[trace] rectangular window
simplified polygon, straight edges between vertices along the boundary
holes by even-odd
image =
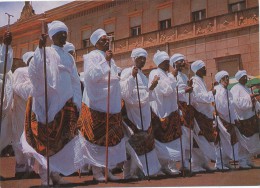
[[[238,2],[230,4],[229,5],[229,11],[230,13],[240,11],[246,9],[246,2],[244,1],[240,1],[242,2]]]
[[[206,9],[202,9],[204,10],[200,10],[198,11],[192,12],[192,19],[193,21],[197,21],[202,20],[206,18]]]
[[[234,77],[236,73],[240,68],[240,62],[241,60],[240,55],[236,55],[232,56],[229,56],[220,58],[216,58],[216,63],[218,72],[219,71],[224,70],[228,72],[230,77]]]
[[[90,44],[90,39],[84,39],[82,40],[83,44],[83,48],[85,48],[90,47],[91,43]]]
[[[163,20],[159,22],[160,27],[160,31],[161,30],[167,29],[171,27],[171,19],[166,19],[168,20]]]
[[[81,34],[82,34],[82,47],[85,48],[90,47],[91,46],[90,39],[91,34],[91,30],[83,30]]]
[[[137,36],[141,34],[141,26],[135,26],[137,27],[132,27],[131,30],[131,36]]]

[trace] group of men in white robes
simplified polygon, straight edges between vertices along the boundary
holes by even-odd
[[[199,172],[231,169],[230,160],[239,161],[240,168],[250,168],[255,166],[251,160],[252,156],[260,153],[259,129],[259,119],[255,113],[255,107],[260,104],[254,99],[258,94],[253,94],[245,85],[247,81],[246,71],[238,71],[235,76],[239,83],[229,91],[227,87],[229,83],[229,74],[225,71],[221,71],[216,74],[214,79],[220,84],[208,92],[203,76],[206,76],[206,65],[201,59],[191,63],[191,69],[195,75],[190,79],[182,71],[183,67],[187,66],[185,56],[181,54],[174,54],[171,58],[167,52],[158,50],[154,55],[153,60],[157,68],[151,71],[147,79],[142,70],[145,65],[148,54],[146,50],[141,48],[133,49],[131,55],[133,66],[125,69],[121,72],[113,58],[113,53],[109,47],[109,38],[103,29],[99,29],[92,33],[90,40],[96,49],[83,56],[84,62],[84,90],[82,95],[79,76],[75,64],[75,47],[70,43],[66,42],[68,30],[67,26],[61,21],[54,21],[48,24],[48,34],[52,42],[51,47],[46,47],[47,35],[43,34],[35,51],[24,54],[23,59],[27,66],[16,70],[12,76],[10,71],[12,64],[12,50],[9,45],[7,73],[1,132],[1,149],[11,142],[15,151],[17,167],[15,171],[33,171],[36,162],[39,166],[39,173],[43,185],[68,183],[58,174],[69,175],[87,165],[92,167],[94,181],[105,181],[105,168],[108,167],[108,179],[114,181],[120,179],[112,174],[112,169],[123,163],[123,174],[125,179],[137,178],[141,176],[155,176],[159,174],[175,175],[184,170],[188,170],[189,163],[192,163],[192,172]],[[12,44],[5,41],[1,48],[1,76],[3,73],[5,46]],[[50,180],[47,179],[47,158],[49,159]],[[216,161],[214,169],[209,167],[209,160]],[[175,166],[177,161],[181,161],[181,170]],[[5,38],[11,38],[11,34],[7,32]],[[12,133],[12,140],[5,139]],[[44,74],[44,63],[46,63],[46,74]],[[46,97],[47,101],[47,119],[46,116]],[[7,126],[12,123],[11,129]]]

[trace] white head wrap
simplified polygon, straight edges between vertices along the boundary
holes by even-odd
[[[63,48],[64,50],[64,51],[68,52],[72,51],[75,52],[75,47],[72,43],[66,42],[66,43]]]
[[[53,36],[54,35],[59,32],[62,31],[64,31],[68,33],[68,28],[63,22],[59,21],[52,21],[52,22],[48,24],[48,33],[51,40]]]
[[[30,52],[26,52],[22,57],[24,63],[25,62],[28,66],[28,60],[32,57],[34,56],[34,52],[32,51],[28,51]]]
[[[164,51],[157,50],[157,51],[154,55],[153,60],[156,65],[159,66],[163,61],[168,60],[170,59],[168,54]]]
[[[218,72],[215,76],[215,80],[219,83],[221,79],[225,76],[229,76],[228,72],[226,71],[222,71]]]
[[[105,35],[106,37],[107,35],[107,33],[102,29],[96,29],[98,30],[94,31],[90,37],[90,39],[91,43],[95,46],[97,42],[101,37]]]
[[[194,73],[195,73],[200,69],[205,66],[205,64],[202,60],[198,60],[196,61],[191,64],[191,68]]]
[[[183,59],[184,61],[185,57],[183,54],[176,53],[178,54],[174,54],[170,59],[170,64],[173,68],[173,65],[175,65],[175,61],[176,62]]]
[[[246,70],[239,70],[235,75],[236,80],[239,81],[239,79],[245,75],[247,75],[247,74]]]
[[[147,51],[142,48],[136,48],[132,50],[131,57],[134,58],[141,57],[142,56],[147,58],[148,54]]]

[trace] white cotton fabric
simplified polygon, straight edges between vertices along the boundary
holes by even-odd
[[[177,61],[181,60],[185,60],[185,56],[182,54],[177,53],[173,55],[170,59],[170,65],[173,67]]]
[[[12,140],[12,106],[13,98],[12,79],[12,74],[10,70],[8,73],[7,71],[6,77],[4,93],[2,117],[1,129],[0,142],[0,153],[7,145],[11,144]],[[3,76],[1,73],[0,78],[0,93],[2,92]]]
[[[204,114],[209,118],[213,119],[213,113],[214,109],[211,103],[214,102],[214,97],[211,91],[208,92],[206,86],[206,85],[203,79],[196,75],[193,78],[192,76],[193,84],[193,93],[194,99],[192,102],[193,107],[198,111]]]
[[[139,103],[137,89],[136,80],[132,75],[132,71],[133,67],[131,67],[123,70],[121,74],[121,79],[120,84],[122,92],[122,97],[125,102],[125,106],[127,111],[127,115],[130,120],[139,128],[137,129],[142,129],[141,120],[140,116]],[[149,101],[153,100],[152,93],[149,91],[148,86],[148,80],[141,70],[138,69],[137,79],[138,81],[139,93],[140,97],[141,109],[143,117],[143,127],[145,131],[149,128],[151,121],[151,117],[150,106]]]
[[[34,52],[32,51],[28,52],[27,52],[22,56],[23,62],[27,64],[27,66],[29,62],[28,61],[30,58],[34,56]]]
[[[110,85],[110,113],[113,114],[121,112],[121,91],[119,82],[118,69],[113,58],[111,61],[111,67],[109,67],[108,63],[105,58],[105,52],[99,50],[95,50],[83,56],[84,60],[84,85],[83,102],[90,108],[97,111],[103,112],[107,112],[107,105],[108,77],[109,71],[111,72]]]
[[[84,156],[85,162],[88,164],[93,165],[99,167],[105,167],[106,165],[106,147],[104,146],[99,146],[95,144],[93,144],[86,140],[86,151],[87,151]],[[108,168],[111,169],[115,168],[117,165],[117,164],[126,160],[126,149],[125,142],[126,138],[123,138],[120,142],[120,143],[114,146],[109,146],[108,149]]]
[[[200,69],[205,66],[205,64],[202,60],[198,60],[194,62],[191,64],[191,69],[196,75],[196,72]]]
[[[166,60],[170,60],[169,55],[164,51],[157,50],[157,51],[154,55],[153,60],[157,67],[160,66],[158,65],[162,63],[162,62]]]
[[[6,44],[5,46],[4,44],[0,46],[0,74],[4,74],[4,65],[6,49]],[[11,69],[13,62],[13,50],[11,46],[9,45],[8,47],[7,60],[6,73],[8,73]]]
[[[46,48],[47,77],[48,87],[47,89],[48,93],[48,118],[49,122],[53,121],[55,116],[63,107],[68,100],[72,98],[79,111],[81,108],[81,104],[82,98],[80,86],[80,82],[76,67],[74,60],[72,56],[66,52],[62,48],[55,45]],[[33,112],[37,115],[37,121],[45,124],[45,98],[44,79],[44,70],[43,49],[37,48],[35,52],[34,57],[30,64],[29,69],[29,76],[33,86],[32,94],[33,98],[33,103],[32,108]]]
[[[107,36],[107,33],[102,29],[96,29],[98,30],[94,31],[90,37],[90,39],[91,43],[95,46],[98,40],[103,36]]]
[[[231,92],[233,96],[234,106],[239,119],[242,120],[248,119],[255,115],[255,113],[252,109],[252,103],[250,95],[251,93],[250,89],[243,85],[239,83],[232,87],[233,88],[229,91]]]
[[[79,133],[79,135],[74,137],[71,141],[64,146],[61,150],[54,155],[50,157],[49,156],[50,171],[60,173],[66,176],[67,176],[73,173],[82,167],[83,167],[86,162],[84,155],[86,152],[85,144],[85,140],[83,136]],[[42,167],[42,168],[47,169],[47,158],[39,153],[27,143],[25,136],[25,133],[23,133],[20,140],[21,144],[21,148],[24,154],[26,154],[28,158],[32,157],[35,158]]]
[[[136,48],[132,50],[131,56],[132,58],[143,57],[147,57],[148,55],[147,51],[142,48]]]
[[[75,47],[72,43],[68,42],[67,41],[63,48],[64,50],[65,51],[69,53],[71,51],[75,52]]]
[[[245,75],[247,75],[247,72],[244,70],[239,70],[235,75],[236,80],[239,81],[239,79]]]
[[[218,72],[215,76],[215,80],[219,83],[221,79],[225,76],[229,76],[228,72],[224,71],[222,71]]]
[[[54,35],[59,32],[62,31],[66,31],[64,32],[68,33],[68,28],[63,22],[55,20],[48,24],[48,34],[51,40],[52,40],[53,35]]]

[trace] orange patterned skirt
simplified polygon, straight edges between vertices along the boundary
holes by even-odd
[[[231,124],[225,121],[224,119],[220,118],[224,126],[227,130],[228,134],[229,133],[231,137],[231,144],[233,145],[237,143],[238,142],[235,130],[234,124]]]
[[[237,126],[241,134],[242,134],[247,137],[253,136],[255,133],[259,133],[259,126],[260,120],[255,114],[254,116],[246,120],[240,120],[238,125]]]
[[[91,109],[84,103],[82,103],[82,109],[80,117],[78,121],[78,126],[82,127],[81,128],[82,133],[87,140],[93,144],[95,144],[101,146],[106,146],[106,120],[107,114],[104,112],[94,111],[96,110]],[[121,113],[116,113],[118,114],[110,114],[109,116],[108,141],[108,146],[114,146],[120,143],[121,140],[124,136],[122,125],[122,118]]]
[[[186,102],[179,101],[178,107],[179,107],[182,112],[181,121],[181,122],[185,127],[193,129],[194,123],[194,110],[193,106],[189,105],[188,106]]]
[[[32,146],[36,151],[42,155],[46,156],[47,138],[47,134],[49,137],[49,156],[53,155],[60,151],[65,145],[75,137],[78,133],[77,121],[79,116],[76,105],[73,103],[72,99],[68,100],[65,105],[55,116],[54,120],[47,125],[39,122],[37,122],[36,115],[32,110],[32,97],[30,97],[27,102],[26,110],[25,125],[25,133],[28,144]]]

